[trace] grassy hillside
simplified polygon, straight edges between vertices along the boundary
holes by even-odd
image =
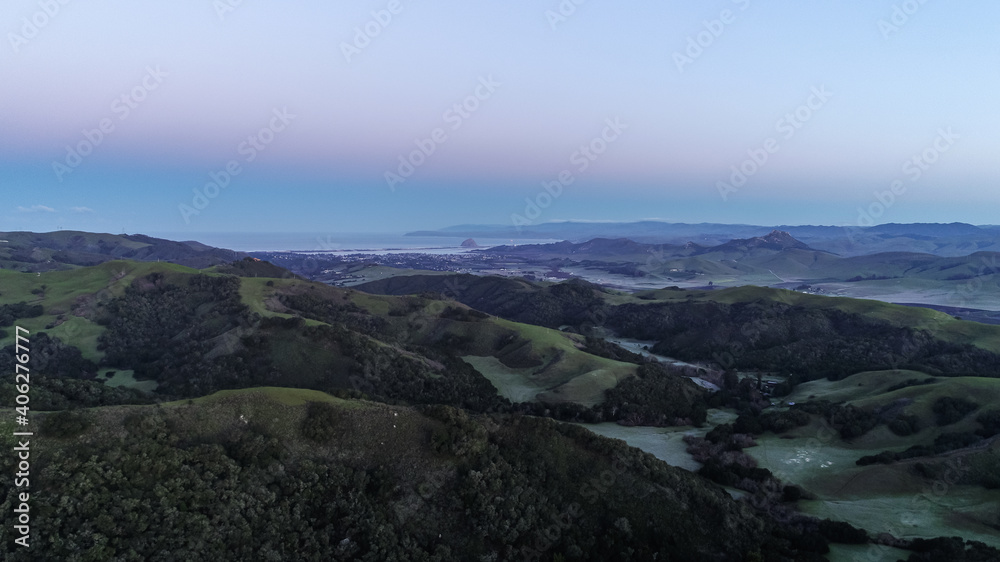
[[[41,272],[91,266],[114,260],[159,261],[176,263],[188,266],[202,268],[238,259],[246,254],[207,246],[196,242],[178,242],[141,235],[120,235],[62,230],[48,233],[16,232],[0,233],[0,268],[24,272]]]
[[[603,306],[617,306],[623,304],[689,303],[708,303],[731,304],[766,302],[819,311],[833,310],[887,322],[892,325],[926,331],[936,338],[958,344],[971,344],[1000,354],[1000,327],[959,320],[947,314],[929,309],[897,305],[872,300],[822,296],[787,290],[756,286],[741,286],[708,291],[668,289],[645,291],[629,294],[601,289],[584,282],[578,282],[576,291],[563,290],[565,297],[555,291],[554,286],[515,279],[454,274],[450,276],[414,275],[360,285],[357,289],[379,294],[402,295],[441,291],[474,308],[511,319],[550,326],[582,319],[594,324]],[[572,307],[564,300],[580,300],[586,307]]]
[[[42,316],[20,319],[17,324],[34,332],[45,331],[79,348],[87,358],[97,361],[104,355],[97,349],[97,337],[103,330],[95,321],[94,306],[98,301],[123,294],[126,287],[137,279],[157,271],[174,279],[179,275],[198,273],[197,270],[175,264],[131,262],[118,260],[91,267],[41,273],[23,273],[7,270],[0,270],[0,305],[23,302],[42,305],[44,310]],[[13,344],[13,332],[0,339],[0,348]]]
[[[703,438],[695,439],[688,450],[704,465],[699,471],[717,481],[732,483],[742,490],[755,490],[773,476],[785,486],[797,486],[798,507],[807,513],[846,522],[877,532],[908,540],[955,534],[1000,548],[1000,513],[995,509],[1000,497],[1000,440],[1000,379],[972,377],[932,377],[917,371],[897,370],[859,373],[839,380],[819,380],[802,383],[787,398],[794,407],[760,409],[744,404],[736,421],[715,427]],[[757,482],[732,480],[743,465],[767,470],[763,473],[750,473]]]

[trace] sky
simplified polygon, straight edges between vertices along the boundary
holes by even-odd
[[[757,1],[457,0],[300,1],[222,0],[125,1],[7,0],[1,20],[0,71],[0,231],[73,229],[119,233],[280,232],[398,232],[460,224],[529,224],[557,220],[635,220],[655,218],[675,222],[860,225],[894,222],[964,222],[996,225],[1000,196],[1000,113],[993,108],[1000,81],[1000,41],[995,40],[1000,4],[984,0]]]

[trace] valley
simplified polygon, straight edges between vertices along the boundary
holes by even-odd
[[[207,264],[225,251],[197,248],[200,268],[164,261],[108,259],[89,266],[60,261],[12,262],[0,274],[0,369],[12,371],[14,324],[33,334],[32,414],[42,426],[42,513],[70,502],[85,514],[94,508],[77,492],[88,478],[109,495],[114,487],[81,465],[85,453],[106,462],[152,452],[163,457],[162,478],[188,478],[198,498],[177,489],[156,492],[140,477],[119,485],[134,497],[175,507],[191,530],[232,515],[209,507],[211,475],[238,470],[271,493],[241,500],[268,509],[317,509],[302,492],[319,474],[338,483],[335,493],[368,498],[342,508],[347,531],[340,544],[313,547],[336,558],[367,552],[419,552],[448,559],[433,538],[431,518],[473,508],[478,518],[448,524],[449,544],[463,552],[537,552],[539,557],[634,549],[636,559],[683,551],[700,559],[831,560],[867,559],[986,560],[1000,550],[1000,326],[968,320],[976,310],[892,304],[831,295],[821,288],[741,285],[654,283],[659,264],[639,261],[649,249],[631,242],[596,240],[539,247],[497,248],[455,256],[413,255],[333,257],[261,254]],[[744,253],[773,266],[803,249],[800,242],[778,235],[733,241],[702,255]],[[105,537],[92,545],[93,556],[142,547],[134,529],[106,525],[86,531]],[[940,269],[970,271],[962,259],[927,257],[923,266],[899,267],[898,275],[948,284]],[[574,503],[587,507],[552,541],[537,533],[545,518],[561,518]],[[735,533],[734,551],[685,539],[721,525]],[[839,276],[867,274],[855,258],[822,257],[812,267],[830,273],[838,259]],[[650,288],[598,283],[578,271],[594,271],[646,280]],[[143,525],[162,524],[165,512],[122,504],[118,508]],[[983,299],[995,297],[990,273],[972,278]],[[65,519],[43,522],[53,535],[76,536]],[[682,495],[688,519],[686,524],[665,508]],[[14,384],[0,383],[2,404],[13,402]],[[493,497],[506,497],[502,518],[489,508]],[[111,444],[127,434],[141,450]],[[523,273],[546,263],[548,279]],[[706,270],[723,266],[710,261],[687,263]],[[617,537],[600,547],[587,536]],[[274,536],[274,553],[291,546]],[[380,525],[395,532],[390,539],[376,532]],[[514,485],[522,495],[497,495]]]

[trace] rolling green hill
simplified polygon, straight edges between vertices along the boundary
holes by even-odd
[[[34,334],[46,333],[59,353],[79,350],[81,378],[90,384],[119,385],[156,389],[159,395],[197,396],[222,388],[237,388],[255,384],[282,384],[335,392],[363,392],[385,400],[450,403],[481,411],[504,407],[507,402],[488,379],[493,371],[479,372],[461,357],[490,358],[538,390],[522,399],[527,401],[566,402],[589,407],[604,402],[604,391],[636,373],[636,365],[587,353],[582,337],[546,328],[499,319],[433,296],[394,297],[381,296],[304,281],[277,267],[248,259],[202,272],[171,263],[113,261],[90,267],[31,274],[0,270],[0,305],[21,303],[41,307],[41,314],[16,321]],[[0,348],[13,344],[13,332],[0,333]],[[52,396],[52,403],[62,404],[64,400]],[[244,274],[237,278],[224,272]]]

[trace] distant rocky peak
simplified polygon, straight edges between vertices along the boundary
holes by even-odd
[[[771,243],[783,243],[802,244],[786,231],[774,229],[768,234],[762,237],[757,237],[762,240]]]
[[[755,249],[779,250],[792,249],[799,249],[812,250],[809,246],[791,236],[788,232],[775,229],[767,235],[745,239],[735,239],[712,249],[739,249],[743,251]]]

